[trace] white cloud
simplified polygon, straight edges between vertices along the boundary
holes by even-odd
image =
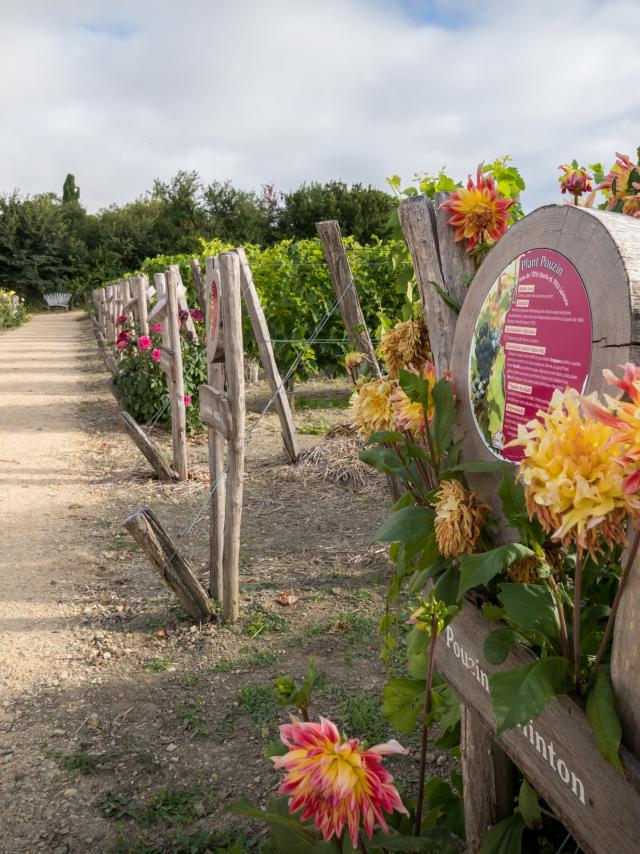
[[[0,15],[0,190],[60,191],[66,172],[74,171],[89,209],[131,199],[150,188],[154,177],[168,178],[180,168],[199,170],[205,181],[229,178],[245,188],[272,181],[282,190],[306,181],[339,178],[384,186],[384,176],[398,172],[408,179],[415,170],[434,170],[446,163],[454,176],[463,177],[481,160],[509,152],[523,171],[529,188],[524,200],[528,207],[557,198],[557,166],[568,159],[611,161],[615,149],[633,153],[640,142],[640,60],[635,35],[640,29],[640,4],[632,0],[539,0],[533,2],[450,0],[257,0],[160,2],[3,0]]]

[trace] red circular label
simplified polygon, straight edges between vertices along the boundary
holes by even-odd
[[[574,266],[564,255],[549,249],[533,249],[519,256],[504,269],[487,294],[477,319],[469,357],[469,393],[475,424],[485,444],[496,457],[516,463],[524,456],[522,447],[505,447],[517,436],[518,426],[532,420],[539,410],[546,410],[554,391],[569,386],[582,391],[589,375],[592,343],[592,327],[590,307],[584,283]]]

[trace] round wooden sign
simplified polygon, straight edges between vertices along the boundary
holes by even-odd
[[[473,280],[457,321],[451,364],[458,394],[457,433],[463,440],[463,460],[504,460],[517,463],[522,449],[508,447],[510,440],[516,437],[518,426],[531,420],[539,409],[546,409],[555,389],[570,386],[587,393],[606,389],[602,370],[640,359],[640,221],[627,216],[577,207],[552,205],[540,208],[516,223],[487,256]],[[493,504],[497,477],[478,475],[469,477],[472,488]]]

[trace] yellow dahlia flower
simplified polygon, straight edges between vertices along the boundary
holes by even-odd
[[[391,400],[395,421],[398,428],[422,437],[426,434],[425,413],[422,404],[411,400],[400,386],[397,386],[391,396]],[[422,370],[422,377],[427,381],[429,389],[429,399],[428,416],[430,424],[433,417],[435,405],[431,395],[431,391],[436,383],[436,374],[434,365],[428,360]],[[414,369],[412,373],[419,373]]]
[[[430,356],[430,347],[427,329],[423,320],[410,320],[397,323],[393,328],[385,333],[378,348],[378,354],[384,361],[391,377],[398,378],[400,368],[423,365]]]
[[[489,512],[489,508],[479,500],[475,494],[466,490],[458,480],[443,481],[440,489],[436,494],[434,507],[436,514],[434,526],[437,546],[443,557],[450,558],[473,553],[480,537],[483,520]]]
[[[396,385],[387,378],[365,381],[360,380],[350,402],[350,421],[362,437],[367,437],[378,431],[392,430],[396,427],[390,398]]]
[[[609,172],[604,178],[597,188],[603,191],[604,195],[609,199],[607,207],[610,209],[615,207],[618,202],[625,199],[628,195],[632,186],[632,175],[634,171],[640,169],[638,164],[633,163],[627,155],[621,154],[616,152],[616,162]]]
[[[289,810],[292,815],[301,809],[300,821],[312,820],[326,842],[335,836],[339,841],[346,827],[354,849],[359,847],[358,835],[361,823],[370,839],[376,825],[387,831],[384,813],[390,814],[394,811],[409,815],[393,783],[393,777],[382,765],[383,756],[391,754],[405,754],[409,752],[394,740],[366,749],[362,748],[358,739],[346,739],[341,737],[335,725],[321,716],[320,722],[302,722],[292,716],[292,723],[280,727],[281,740],[289,750],[285,755],[272,757],[275,769],[285,769],[287,776],[279,790],[281,794],[290,795]]]
[[[545,531],[565,547],[574,543],[579,553],[587,549],[592,554],[601,547],[600,535],[609,546],[625,542],[624,527],[626,504],[623,489],[623,470],[616,460],[621,454],[620,446],[615,443],[612,428],[601,421],[583,416],[580,406],[581,398],[577,391],[569,389],[554,392],[547,412],[539,411],[535,420],[519,427],[518,437],[510,444],[523,446],[524,452],[518,477],[524,484],[527,509],[530,516],[537,516]]]

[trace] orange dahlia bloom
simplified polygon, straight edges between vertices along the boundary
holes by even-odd
[[[452,214],[447,223],[456,229],[454,241],[467,240],[467,251],[472,252],[480,243],[492,245],[506,232],[507,228],[509,208],[514,204],[513,200],[501,197],[495,185],[493,177],[482,175],[482,163],[477,168],[476,184],[469,174],[466,188],[461,188],[452,193],[449,199],[441,204],[440,208]]]
[[[617,202],[621,200],[625,200],[628,196],[632,186],[631,177],[634,170],[639,170],[640,168],[637,164],[633,163],[627,155],[616,152],[616,162],[609,172],[598,186],[597,189],[603,190],[604,194],[609,198],[607,208],[610,209],[616,206]]]
[[[640,509],[640,432],[640,368],[628,362],[623,367],[623,377],[619,378],[606,368],[603,373],[608,383],[617,387],[629,400],[616,399],[605,395],[606,407],[599,402],[595,393],[583,399],[584,409],[592,416],[612,429],[612,442],[619,445],[620,452],[617,461],[623,471],[623,489],[629,505],[629,512],[636,516]]]
[[[391,395],[390,400],[392,405],[395,422],[398,428],[418,436],[424,436],[426,432],[425,412],[421,403],[412,401],[400,386],[397,386]],[[427,361],[422,369],[421,376],[427,382],[429,389],[429,399],[428,414],[430,424],[435,410],[435,406],[431,392],[437,380],[435,368],[432,362]],[[415,368],[408,368],[412,373],[419,374]]]
[[[290,751],[282,756],[271,757],[276,769],[284,769],[288,773],[278,793],[290,795],[289,810],[292,815],[302,809],[301,822],[312,820],[327,842],[334,836],[339,840],[346,826],[354,848],[358,848],[358,835],[361,823],[370,839],[376,824],[386,831],[387,825],[383,813],[397,812],[408,814],[393,783],[393,777],[381,764],[384,755],[408,752],[395,740],[366,749],[361,748],[359,739],[344,739],[331,721],[321,717],[319,722],[303,722],[292,716],[292,723],[280,726],[280,738]]]

